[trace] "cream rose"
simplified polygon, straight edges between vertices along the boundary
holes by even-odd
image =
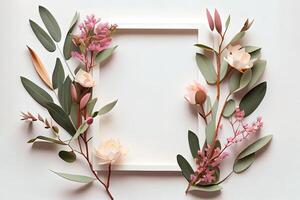
[[[125,155],[127,151],[120,143],[118,140],[113,139],[109,139],[104,141],[95,149],[95,154],[98,159],[99,157],[99,162],[97,163],[102,165],[105,164],[112,164],[121,159],[121,157]]]
[[[95,85],[95,81],[93,79],[91,74],[81,69],[77,72],[75,79],[76,82],[78,83],[82,86],[87,88],[94,87]]]
[[[229,45],[227,49],[227,55],[224,59],[230,66],[238,70],[243,73],[244,72],[254,66],[253,65],[254,60],[251,60],[251,56],[249,53],[245,52],[245,48],[242,48],[241,45],[237,45],[233,46]]]

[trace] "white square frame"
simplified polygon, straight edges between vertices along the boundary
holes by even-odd
[[[116,29],[123,30],[150,30],[163,30],[161,31],[168,30],[187,30],[196,31],[197,37],[197,42],[201,43],[209,42],[211,40],[210,36],[207,31],[201,32],[201,37],[200,36],[200,30],[206,30],[207,28],[204,23],[193,22],[193,20],[189,20],[186,22],[177,23],[175,22],[162,22],[156,23],[134,22],[134,19],[133,22],[125,23],[118,23],[118,28]],[[166,172],[179,172],[180,170],[177,164],[175,165],[154,164],[152,165],[147,164],[127,165],[122,163],[112,167],[114,171],[146,171],[151,172],[149,171]],[[100,77],[100,67],[96,67],[93,72],[94,79],[96,82],[96,86],[94,90],[94,96],[97,97],[101,95],[98,94],[97,85],[101,84]],[[106,168],[97,164],[95,161],[95,158],[93,158],[93,166],[95,170],[106,170]],[[99,133],[99,128],[100,128],[98,123],[94,123],[94,126],[91,127],[91,133]],[[100,141],[99,134],[93,134],[93,149],[98,143],[94,141]],[[178,152],[174,152],[174,158]],[[200,73],[197,75],[200,80]],[[199,129],[199,122],[198,124],[198,131]],[[200,42],[200,38],[201,38],[201,42]]]

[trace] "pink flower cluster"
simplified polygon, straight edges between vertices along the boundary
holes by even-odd
[[[190,178],[192,183],[195,184],[208,184],[212,183],[217,180],[216,179],[217,170],[219,170],[219,166],[222,161],[228,156],[228,153],[221,151],[219,147],[218,147],[213,150],[211,156],[210,153],[212,149],[211,145],[207,145],[207,147],[203,149],[203,151],[199,150],[198,153],[199,158],[196,158],[196,162],[197,168],[195,172]]]
[[[263,126],[263,122],[261,117],[258,117],[252,124],[248,124],[243,121],[244,119],[245,113],[238,108],[236,108],[234,115],[234,119],[231,118],[230,121],[231,126],[233,130],[234,135],[231,137],[227,138],[227,142],[226,147],[227,147],[233,144],[233,143],[237,143],[242,141],[248,137],[250,135],[252,135],[258,132],[259,129]]]
[[[107,23],[103,23],[93,15],[91,15],[86,17],[85,21],[79,25],[80,32],[81,31],[79,35],[73,36],[73,43],[78,47],[78,51],[73,51],[71,56],[84,63],[88,71],[94,64],[94,59],[96,54],[109,47],[112,40],[111,35],[116,29],[117,25],[110,25]]]

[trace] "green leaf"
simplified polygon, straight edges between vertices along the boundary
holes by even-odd
[[[230,44],[234,43],[240,40],[244,37],[245,33],[243,30],[242,32],[240,32],[234,36],[235,37],[231,40]]]
[[[251,80],[249,84],[249,87],[251,87],[257,83],[258,81],[262,76],[265,70],[266,66],[266,61],[264,60],[258,60],[251,69],[252,71],[252,76]]]
[[[225,105],[224,111],[223,112],[223,116],[227,118],[228,118],[234,113],[236,106],[236,104],[234,100],[232,99],[231,99],[227,101]]]
[[[263,99],[265,95],[267,87],[267,83],[265,82],[263,82],[261,83],[252,89],[243,97],[242,98],[240,104],[239,103],[239,108],[245,112],[245,117],[251,114],[259,105]]]
[[[237,92],[242,90],[250,83],[252,76],[252,72],[250,68],[249,70],[248,70],[242,74],[241,78],[239,82],[239,88],[234,91],[235,92]]]
[[[226,31],[228,29],[231,19],[230,15],[229,15],[226,21],[225,25]]]
[[[66,162],[71,163],[75,161],[76,159],[76,154],[72,151],[60,151],[59,153],[59,157]]]
[[[204,103],[204,109],[205,115],[209,115],[207,114],[211,111],[212,103],[211,105],[211,100],[209,96],[208,95]]]
[[[260,47],[252,46],[246,46],[244,47],[246,52],[251,54],[252,53],[256,51],[261,50],[261,48]]]
[[[59,140],[43,136],[37,136],[37,137],[32,139],[27,142],[28,143],[40,142],[38,141],[42,142],[46,142],[62,145],[67,145],[67,144]]]
[[[69,117],[62,108],[55,104],[56,103],[49,102],[47,104],[46,102],[46,107],[49,113],[53,119],[58,124],[62,127],[72,136],[76,133],[76,130],[73,125]]]
[[[250,145],[246,148],[238,155],[237,159],[240,159],[245,158],[245,157],[250,155],[251,154],[255,153],[261,149],[271,141],[272,137],[272,135],[267,135],[269,136],[265,136],[257,140]]]
[[[206,56],[199,53],[197,53],[196,56],[196,61],[199,69],[206,80],[209,84],[213,84],[216,83],[217,78],[217,74],[216,73],[213,65],[210,60]]]
[[[89,124],[88,126],[87,122],[83,122],[77,130],[76,132],[69,142],[69,144],[76,139],[82,134],[89,128]]]
[[[95,113],[100,116],[101,115],[103,115],[111,111],[117,103],[118,100],[116,100],[104,106],[98,111]]]
[[[70,112],[70,116],[74,126],[75,127],[79,126],[77,125],[78,123],[78,118],[77,114],[78,116],[78,111],[79,105],[77,103],[73,102],[72,103]]]
[[[218,102],[219,104],[218,100],[216,100],[212,108],[212,119],[207,125],[205,129],[206,139],[207,144],[211,144],[213,143],[216,127],[216,116],[218,108]]]
[[[52,79],[53,89],[59,88],[57,87],[64,82],[65,76],[62,64],[60,59],[58,58],[57,57],[55,67],[52,75]]]
[[[72,82],[69,76],[67,76],[67,77],[63,84],[59,84],[58,91],[58,95],[59,101],[62,107],[67,114],[69,114],[71,109],[72,100],[71,96],[71,92],[70,90]]]
[[[232,93],[239,88],[240,84],[240,80],[242,75],[241,73],[235,70],[231,76],[229,80],[229,89],[231,93]]]
[[[177,162],[179,166],[181,169],[183,176],[187,179],[185,180],[190,181],[190,177],[193,173],[194,175],[194,172],[192,168],[185,158],[182,155],[178,154],[177,157]]]
[[[100,52],[96,55],[95,62],[97,63],[101,63],[109,57],[111,56],[114,51],[118,46],[115,46],[111,48],[108,48]]]
[[[61,31],[57,22],[53,15],[51,14],[49,10],[48,10],[44,7],[43,6],[39,6],[39,10],[40,16],[41,17],[43,22],[51,36],[56,42],[59,42],[61,39]]]
[[[255,51],[251,53],[250,52],[251,58],[252,59],[258,59],[261,55],[261,49],[260,49],[256,51]]]
[[[220,80],[222,81],[226,76],[228,69],[228,63],[223,59],[221,66],[220,75]]]
[[[209,186],[191,186],[189,189],[189,191],[195,191],[210,192],[214,192],[219,191],[223,188],[219,185],[213,185]]]
[[[212,48],[206,45],[202,44],[197,44],[193,45],[195,46],[208,51],[214,52],[216,51]]]
[[[74,16],[70,25],[70,27],[68,31],[64,42],[63,51],[64,56],[66,60],[69,60],[71,57],[71,53],[75,48],[75,46],[72,41],[72,33],[74,29],[75,25],[76,25],[79,18],[79,13],[76,12]]]
[[[23,85],[26,90],[30,95],[33,99],[43,106],[45,107],[46,103],[49,102],[53,102],[53,100],[51,96],[44,90],[28,79],[24,77],[21,76],[21,81]]]
[[[234,163],[233,170],[236,173],[241,173],[246,170],[251,166],[255,159],[255,153],[251,154],[241,159],[236,159]]]
[[[96,181],[96,178],[85,176],[72,174],[62,173],[56,172],[51,170],[52,172],[65,179],[76,182],[81,183],[86,183],[86,184],[94,181],[95,179]]]
[[[200,149],[199,140],[196,134],[190,130],[188,132],[188,138],[190,150],[193,157],[194,158],[198,157],[198,152]]]
[[[30,20],[29,19],[30,25],[31,27],[36,36],[43,46],[50,52],[54,52],[56,49],[55,43],[53,41],[49,35],[37,24],[34,21]]]
[[[91,116],[94,108],[97,101],[97,98],[96,98],[89,100],[89,101],[86,107],[87,111],[87,113],[90,117]]]

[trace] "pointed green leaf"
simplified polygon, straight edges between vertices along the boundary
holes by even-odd
[[[240,84],[240,80],[242,75],[241,73],[235,70],[232,74],[229,80],[229,89],[231,93],[232,93],[239,88]]]
[[[220,73],[220,79],[221,81],[226,77],[228,69],[228,63],[223,59],[222,61]]]
[[[51,14],[49,10],[42,6],[39,6],[39,10],[40,16],[44,24],[52,38],[57,42],[59,42],[61,39],[61,31],[57,22],[53,15]]]
[[[61,141],[56,139],[43,136],[37,136],[37,137],[32,139],[27,142],[27,143],[42,142],[46,142],[62,145],[67,145],[67,144]]]
[[[257,140],[250,145],[246,148],[238,155],[237,159],[241,159],[244,158],[249,155],[255,153],[261,149],[271,141],[272,137],[272,135],[267,135],[269,136],[265,136]]]
[[[267,83],[265,82],[263,82],[258,85],[250,90],[241,100],[239,107],[239,108],[245,112],[245,117],[251,114],[259,105],[263,99],[265,95],[267,87]]]
[[[250,83],[252,76],[252,72],[250,68],[249,70],[248,70],[242,74],[241,78],[239,82],[239,88],[234,91],[235,92],[237,92],[242,90]]]
[[[76,130],[73,125],[69,117],[62,108],[55,104],[56,103],[48,102],[45,107],[47,107],[46,108],[53,119],[58,124],[62,127],[72,136],[76,133]]]
[[[60,59],[58,58],[57,57],[55,67],[52,75],[52,79],[53,89],[59,88],[57,87],[64,82],[65,76],[63,67]]]
[[[70,116],[73,123],[74,127],[77,127],[78,125],[78,113],[79,105],[77,103],[73,102],[72,103],[70,112]]]
[[[205,129],[206,139],[207,144],[212,144],[214,139],[216,128],[216,118],[218,107],[218,102],[219,104],[218,100],[216,100],[212,108],[212,119],[207,125]]]
[[[209,115],[207,114],[211,111],[212,103],[211,105],[211,100],[209,96],[207,96],[206,101],[204,103],[204,109],[205,115]]]
[[[90,117],[91,116],[94,108],[97,101],[97,98],[93,98],[95,99],[91,99],[88,103],[86,107],[87,109],[87,113]]]
[[[114,51],[118,46],[115,46],[111,48],[108,48],[100,52],[96,55],[95,62],[97,63],[101,63],[109,57],[111,56]]]
[[[49,35],[37,24],[34,21],[30,20],[29,19],[30,25],[31,27],[36,36],[43,46],[50,52],[54,52],[56,49],[55,43],[53,41]]]
[[[188,132],[188,138],[190,150],[193,157],[194,158],[198,157],[198,152],[200,149],[199,139],[198,138],[196,134],[190,130]]]
[[[234,43],[240,40],[244,37],[245,33],[243,30],[242,32],[240,32],[234,36],[235,37],[231,40],[230,44]]]
[[[251,70],[252,70],[252,76],[251,80],[249,84],[249,87],[251,87],[255,85],[262,76],[265,70],[266,66],[266,61],[264,60],[258,60],[254,65]]]
[[[229,15],[226,21],[225,25],[226,31],[228,29],[231,19],[230,15]]]
[[[84,122],[83,122],[77,130],[76,132],[69,142],[69,144],[76,139],[82,134],[89,128],[89,126],[86,121]]]
[[[193,173],[194,175],[194,172],[192,168],[185,158],[182,155],[178,154],[177,157],[177,162],[179,166],[181,169],[183,176],[187,179],[185,180],[190,181],[190,177]]]
[[[233,170],[236,173],[241,173],[246,170],[251,166],[255,159],[255,153],[251,154],[241,159],[236,159],[234,163]]]
[[[72,100],[71,96],[71,92],[70,90],[72,82],[69,76],[67,76],[67,77],[63,84],[59,84],[58,91],[58,95],[59,101],[62,107],[67,114],[69,114],[71,109]]]
[[[99,115],[103,115],[111,111],[117,103],[118,100],[116,100],[102,107],[100,110],[95,113],[95,114],[101,116]]]
[[[72,174],[62,173],[56,172],[51,170],[52,172],[65,179],[76,182],[80,183],[84,183],[86,184],[94,181],[95,179],[96,181],[96,178],[85,176]]]
[[[251,58],[252,59],[259,59],[259,58],[261,55],[261,49],[255,51],[251,53],[250,52]]]
[[[245,46],[245,50],[246,52],[251,54],[252,53],[256,51],[261,50],[261,48],[260,47],[252,46]]]
[[[75,46],[72,41],[72,33],[76,24],[77,24],[79,17],[79,13],[76,12],[73,18],[66,36],[63,48],[63,53],[66,60],[69,60],[71,57],[71,53],[75,48],[76,50]]]
[[[225,105],[224,111],[223,112],[223,116],[227,118],[229,118],[234,112],[236,108],[236,104],[234,100],[232,99],[231,99],[227,101]]]
[[[219,185],[213,185],[209,186],[191,186],[189,190],[190,191],[195,191],[210,192],[214,192],[219,191],[223,188]]]
[[[196,56],[196,61],[199,69],[206,80],[209,84],[213,84],[216,83],[217,78],[217,74],[216,73],[213,65],[210,60],[206,56],[199,53],[197,53]]]
[[[202,44],[197,44],[193,45],[195,46],[208,51],[214,52],[216,51],[212,48],[206,45]]]
[[[23,85],[26,90],[30,95],[33,99],[43,106],[45,106],[47,102],[53,102],[53,100],[51,96],[44,90],[28,79],[24,77],[21,76],[21,81]]]
[[[76,159],[76,154],[72,151],[60,151],[59,153],[59,157],[66,162],[71,163],[75,161]]]

